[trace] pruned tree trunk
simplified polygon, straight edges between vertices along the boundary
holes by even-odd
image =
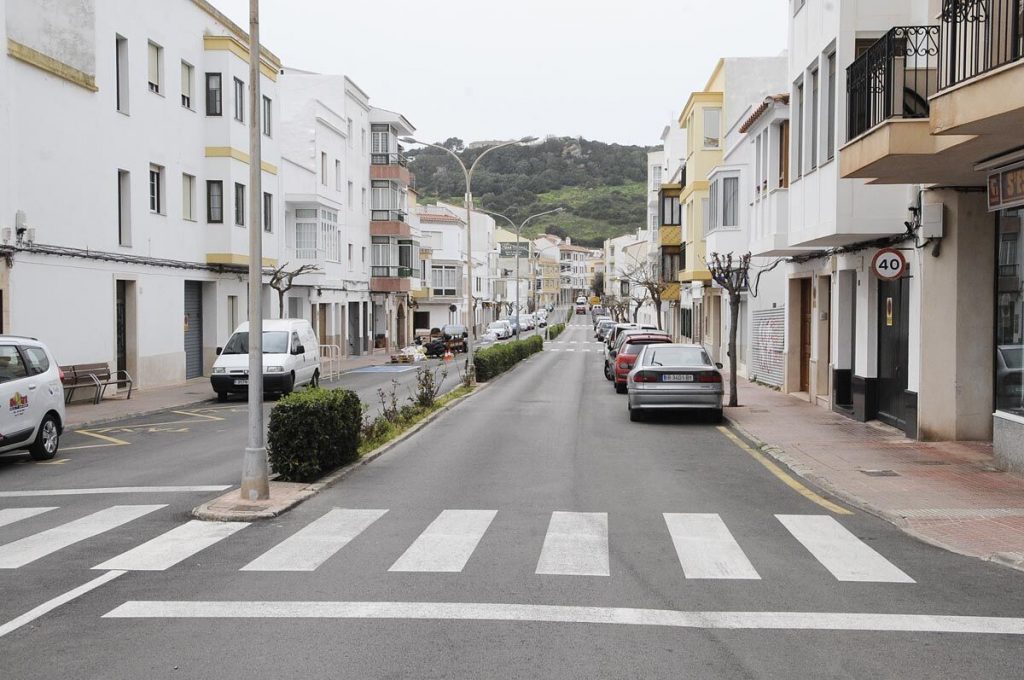
[[[730,294],[730,325],[728,345],[728,354],[730,362],[729,373],[730,388],[729,403],[730,408],[738,406],[737,371],[738,362],[736,346],[737,342],[738,323],[740,310],[740,297],[738,293]]]

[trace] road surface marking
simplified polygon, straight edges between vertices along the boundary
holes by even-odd
[[[71,601],[86,593],[99,587],[125,573],[120,571],[110,571],[76,588],[46,602],[36,607],[22,615],[0,626],[0,638],[10,633],[66,603]]]
[[[461,572],[496,515],[497,510],[443,510],[388,570],[394,572]]]
[[[386,513],[387,509],[347,509],[335,508],[261,555],[240,570],[245,571],[313,571]]]
[[[53,510],[58,509],[55,507],[29,507],[25,508],[14,508],[0,509],[0,527],[25,519]]]
[[[486,603],[412,602],[278,601],[128,601],[105,614],[102,618],[185,618],[384,619],[580,623],[706,629],[791,630],[809,630],[1024,635],[1024,618],[917,614],[743,611],[685,611],[653,609]]]
[[[569,352],[574,352],[575,350],[575,348],[568,348],[564,351]]]
[[[608,531],[608,514],[603,513],[553,512],[536,570],[536,574],[565,575],[584,575],[609,576]]]
[[[64,548],[122,525],[166,506],[167,505],[125,505],[113,506],[67,523],[4,545],[0,546],[0,568],[18,568]]]
[[[562,351],[561,348],[550,348],[548,351],[556,352],[561,351]]]
[[[92,488],[39,490],[7,491],[0,491],[0,498],[81,495],[132,493],[186,493],[223,491],[229,489],[232,485],[209,485],[207,486],[164,486],[142,487],[114,487]]]
[[[840,581],[900,583],[915,583],[911,578],[850,532],[833,518],[825,515],[775,515],[778,519],[795,538],[827,569]]]
[[[74,430],[75,433],[101,440],[105,444],[96,444],[72,447],[63,447],[60,451],[74,450],[88,448],[95,448],[115,446],[124,446],[129,445],[129,442],[102,434],[85,429]]]
[[[722,425],[716,428],[737,446],[750,455],[767,469],[775,476],[792,489],[814,503],[836,514],[843,515],[851,515],[852,512],[828,500],[811,490],[788,474],[766,456],[750,447],[731,431]]]
[[[694,579],[761,579],[758,574],[718,514],[677,513],[665,513],[664,517],[685,576]]]
[[[169,412],[175,414],[195,417],[196,418],[207,419],[213,421],[222,421],[226,418],[207,414],[196,411],[185,411],[175,410]]]
[[[99,570],[146,571],[162,571],[188,558],[248,526],[247,522],[208,522],[192,520],[92,568]]]

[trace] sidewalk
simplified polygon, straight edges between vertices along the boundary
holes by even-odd
[[[133,390],[130,400],[125,398],[127,390],[106,398],[98,404],[84,402],[68,405],[66,427],[74,428],[186,406],[215,399],[208,377],[194,379],[180,385],[148,389]],[[389,355],[382,350],[377,350],[375,354],[339,360],[340,369],[342,373],[370,366],[383,364],[389,362]]]
[[[787,395],[747,382],[741,382],[739,389],[741,407],[726,409],[726,416],[763,451],[790,466],[793,470],[847,501],[884,518],[926,542],[960,553],[1024,569],[1024,477],[996,469],[990,442],[919,442],[905,438],[903,433],[880,423],[860,423]]]

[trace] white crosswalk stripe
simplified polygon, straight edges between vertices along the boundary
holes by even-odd
[[[157,505],[125,505],[113,506],[59,526],[4,545],[0,547],[0,568],[7,569],[20,567],[69,546],[115,528],[166,506],[164,503]]]
[[[390,568],[391,572],[461,572],[496,515],[497,510],[444,510],[424,531]]]
[[[827,569],[840,581],[902,583],[915,583],[910,577],[850,532],[832,517],[821,515],[775,515],[778,519],[795,538]]]
[[[664,517],[685,576],[694,579],[759,579],[760,577],[718,514],[689,514],[665,513]]]
[[[192,520],[94,567],[99,570],[146,571],[163,571],[228,537],[249,525],[245,522],[209,522]]]
[[[553,512],[536,569],[536,574],[555,575],[584,575],[609,576],[608,529],[608,513]]]
[[[303,528],[242,568],[241,571],[313,571],[386,513],[387,509],[349,509],[335,508]]]
[[[25,519],[53,510],[58,509],[55,507],[29,507],[25,508],[14,508],[0,509],[0,527]]]

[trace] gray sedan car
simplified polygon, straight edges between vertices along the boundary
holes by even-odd
[[[627,379],[628,407],[631,421],[639,421],[650,411],[661,409],[690,409],[707,411],[717,420],[721,420],[724,392],[722,375],[719,370],[722,366],[713,362],[705,350],[698,344],[648,344],[641,351]]]

